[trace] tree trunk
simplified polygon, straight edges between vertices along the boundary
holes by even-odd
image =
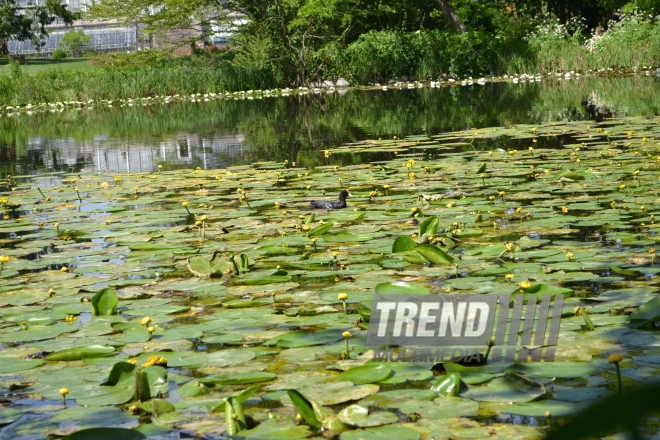
[[[449,3],[445,0],[436,0],[443,12],[450,22],[455,29],[461,33],[467,32],[467,28],[465,26],[461,21]]]
[[[0,56],[4,56],[9,55],[8,47],[5,39],[4,38],[0,38]]]

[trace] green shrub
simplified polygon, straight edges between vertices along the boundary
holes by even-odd
[[[67,56],[67,51],[61,48],[57,48],[53,53],[52,56],[53,59],[65,59]]]
[[[657,17],[643,12],[638,9],[620,12],[617,20],[610,23],[609,28],[600,38],[593,41],[593,57],[596,64],[595,68],[618,66],[636,66],[655,65],[660,62],[660,28]]]

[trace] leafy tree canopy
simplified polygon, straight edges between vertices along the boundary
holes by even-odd
[[[26,8],[20,7],[15,0],[0,0],[0,55],[8,55],[7,41],[11,39],[22,41],[30,40],[35,44],[39,45],[44,37],[48,35],[46,26],[51,24],[58,18],[62,19],[65,24],[70,24],[79,17],[79,14],[70,12],[65,5],[60,4],[60,0],[46,0],[45,5]]]

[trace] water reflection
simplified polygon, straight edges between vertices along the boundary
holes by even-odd
[[[168,140],[145,145],[135,141],[114,139],[106,135],[97,135],[91,140],[77,140],[71,137],[61,139],[38,136],[28,139],[28,158],[37,158],[36,162],[50,171],[62,170],[67,171],[77,171],[82,169],[102,171],[107,170],[114,171],[149,172],[155,170],[160,163],[172,162],[184,167],[199,164],[200,168],[208,169],[219,168],[228,164],[221,158],[230,157],[241,159],[247,147],[243,134],[229,135],[217,135],[202,137],[196,133],[181,133],[173,133]],[[28,175],[29,171],[17,170]]]
[[[0,117],[0,175],[42,174],[57,171],[95,170],[149,172],[162,165],[167,169],[196,167],[211,169],[262,161],[295,161],[303,167],[347,162],[356,163],[373,158],[347,155],[325,158],[320,150],[370,138],[427,134],[478,127],[538,124],[551,121],[590,120],[598,121],[613,116],[658,115],[659,81],[657,77],[629,77],[625,78],[581,78],[568,81],[546,81],[521,84],[501,83],[496,84],[396,90],[352,90],[345,93],[319,93],[289,97],[201,102],[179,102],[147,106],[105,107]]]

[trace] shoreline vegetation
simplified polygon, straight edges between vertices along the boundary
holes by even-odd
[[[654,66],[625,68],[607,68],[594,71],[578,72],[573,71],[531,75],[526,74],[475,78],[471,77],[460,79],[449,78],[439,81],[428,80],[424,81],[399,81],[388,84],[373,84],[353,86],[349,85],[336,87],[332,85],[320,87],[306,87],[239,91],[212,92],[205,88],[193,88],[171,95],[157,94],[167,88],[166,84],[151,84],[149,89],[156,92],[145,96],[132,95],[130,88],[118,87],[120,97],[112,99],[97,98],[84,101],[66,100],[35,103],[0,104],[0,115],[4,114],[9,115],[21,113],[29,114],[44,111],[61,111],[65,109],[73,109],[92,108],[96,106],[112,107],[137,106],[145,106],[158,103],[181,102],[185,101],[189,102],[219,100],[259,99],[282,96],[301,95],[312,93],[331,93],[347,89],[378,90],[415,89],[427,87],[434,88],[454,86],[481,85],[498,82],[521,83],[548,80],[562,81],[587,77],[660,76],[660,67]],[[158,74],[152,68],[122,72],[116,72],[114,78],[123,77],[128,83],[149,82],[143,78]],[[50,72],[52,78],[63,71]],[[99,77],[107,79],[105,71]],[[86,72],[85,75],[93,77],[94,73]],[[70,88],[65,91],[72,92],[76,89]]]
[[[571,78],[583,75],[650,75],[660,73],[660,23],[657,16],[633,9],[610,22],[608,31],[595,30],[590,34],[577,20],[564,24],[547,16],[524,32],[516,31],[509,35],[476,32],[457,33],[436,29],[413,32],[393,31],[369,31],[349,45],[336,49],[332,57],[318,55],[316,73],[302,83],[299,78],[275,62],[263,63],[248,63],[240,50],[233,46],[196,48],[192,55],[174,57],[171,50],[147,50],[130,53],[96,54],[89,59],[93,65],[74,69],[40,67],[36,74],[12,61],[4,73],[0,73],[0,113],[8,113],[101,105],[143,104],[150,101],[188,100],[225,98],[234,99],[329,90],[334,87],[320,87],[327,81],[334,85],[339,78],[356,87],[406,87],[439,86],[500,81],[533,81],[548,78]]]

